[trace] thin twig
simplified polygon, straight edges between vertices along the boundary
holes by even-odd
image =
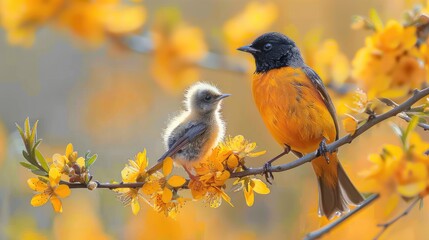
[[[361,205],[355,208],[345,215],[333,222],[321,228],[306,235],[305,240],[312,240],[317,239],[321,237],[326,234],[334,228],[336,227],[355,214],[363,209],[374,201],[379,197],[379,194],[373,194],[367,198]]]
[[[376,225],[382,228],[378,234],[374,237],[374,240],[378,240],[381,235],[393,224],[403,217],[407,215],[420,200],[422,200],[422,198],[421,197],[417,197],[403,212],[394,218],[387,222],[382,224],[380,224]]]
[[[248,72],[249,68],[248,64],[240,58],[236,57],[233,57],[212,52],[207,52],[204,57],[200,60],[195,62],[194,64],[199,67],[212,70],[222,70],[226,71],[239,73],[243,74]],[[150,33],[144,33],[146,34],[131,36],[124,39],[125,45],[135,52],[146,54],[154,51],[155,47],[150,36]]]
[[[410,108],[410,110],[409,111],[405,111],[399,114],[398,113],[398,117],[406,121],[406,122],[410,122],[412,118],[406,113],[411,112],[420,112],[424,110],[422,107],[417,107],[415,108]],[[399,104],[398,104],[392,100],[387,98],[379,98],[379,100],[388,106],[395,108],[399,106]],[[418,125],[420,127],[424,130],[427,131],[429,130],[429,124],[419,122]]]

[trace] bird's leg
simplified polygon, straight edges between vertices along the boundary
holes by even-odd
[[[184,164],[185,165],[182,165],[184,169],[187,173],[189,175],[190,179],[194,180],[198,179],[197,178],[188,167],[188,166]]]
[[[320,143],[319,147],[317,151],[319,156],[323,156],[329,165],[330,161],[328,154],[327,156],[328,151],[327,149],[326,138],[325,139],[324,137]]]
[[[272,179],[274,180],[274,177],[272,171],[269,170],[271,166],[272,163],[278,159],[286,154],[288,154],[291,150],[290,146],[286,145],[285,146],[284,151],[282,152],[278,155],[273,158],[265,163],[264,166],[264,171],[263,173],[267,182],[270,184],[272,184],[273,183],[269,180]]]

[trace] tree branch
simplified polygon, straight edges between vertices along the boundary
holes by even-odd
[[[422,200],[422,198],[421,197],[417,197],[403,212],[394,218],[387,222],[382,224],[378,224],[377,226],[382,227],[382,228],[378,234],[374,237],[374,240],[378,240],[381,235],[393,224],[403,217],[407,215],[420,200]]]
[[[397,115],[400,113],[410,109],[412,105],[429,94],[429,88],[425,88],[421,90],[415,90],[412,96],[404,102],[396,107],[380,115],[377,115],[370,119],[365,123],[357,129],[353,135],[348,135],[328,145],[327,146],[327,150],[331,152],[336,150],[343,145],[351,143],[353,140],[377,124],[389,118]],[[281,172],[289,170],[297,167],[311,161],[319,156],[318,151],[314,151],[292,162],[287,163],[282,165],[272,166],[268,168],[268,171],[275,172]],[[265,170],[262,166],[258,168],[250,168],[247,170],[240,172],[232,173],[230,178],[238,177],[242,177],[246,176],[251,175],[263,174]]]
[[[377,124],[387,119],[410,109],[412,105],[429,94],[429,87],[421,90],[415,90],[413,96],[400,105],[396,104],[394,108],[380,115],[375,116],[367,121],[367,122],[358,128],[353,135],[348,135],[328,145],[327,146],[327,150],[331,152],[346,144],[350,143],[356,138]],[[282,165],[272,166],[267,170],[273,172],[283,172],[297,167],[311,161],[319,156],[317,150],[291,162]],[[97,184],[97,188],[105,188],[109,189],[122,188],[138,188],[143,186],[144,182],[134,183],[120,183],[116,184],[108,183],[102,183],[95,181]],[[231,178],[239,178],[251,175],[263,174],[265,170],[262,166],[258,168],[248,168],[241,172],[231,173]],[[62,184],[66,184],[71,188],[88,188],[87,184],[79,183],[73,183],[62,181]],[[162,167],[162,163],[158,162],[148,170],[148,173],[153,173]]]
[[[397,103],[390,99],[386,98],[379,98],[379,100],[388,106],[395,108],[399,106]],[[412,118],[405,112],[402,112],[402,113],[397,116],[407,122],[410,122]],[[427,124],[419,122],[418,125],[420,127],[426,131],[428,131],[429,129],[429,124]],[[414,109],[410,109],[410,111],[422,111],[425,109],[419,108],[412,108]]]
[[[379,198],[379,194],[372,194],[371,196],[366,199],[365,200],[361,205],[357,207],[352,210],[347,214],[333,222],[321,228],[306,235],[307,236],[303,239],[306,240],[312,240],[317,239],[328,233],[330,231],[358,212],[363,209],[374,201]]]

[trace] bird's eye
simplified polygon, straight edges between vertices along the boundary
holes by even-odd
[[[268,43],[264,45],[264,50],[267,51],[271,50],[272,48],[272,44],[270,43]]]
[[[204,99],[207,101],[210,101],[212,98],[212,96],[210,95],[206,95]]]

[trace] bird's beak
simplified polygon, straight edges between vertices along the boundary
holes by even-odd
[[[231,96],[231,94],[221,94],[223,95],[219,95],[216,99],[216,101],[219,101],[227,97]]]
[[[245,45],[247,46],[243,46],[237,49],[237,50],[250,53],[254,54],[259,52],[261,51],[255,48],[250,45]]]

